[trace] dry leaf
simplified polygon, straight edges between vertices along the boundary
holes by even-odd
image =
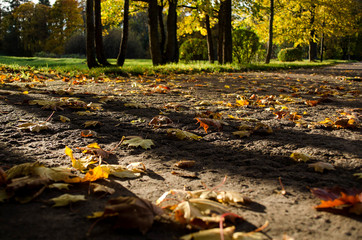
[[[95,131],[91,130],[85,130],[81,131],[81,136],[84,137],[98,137],[98,135]]]
[[[47,187],[50,188],[55,188],[61,190],[69,190],[69,185],[71,184],[63,183],[55,183],[51,184]]]
[[[321,199],[321,204],[314,207],[319,210],[333,209],[347,211],[358,215],[362,215],[362,192],[359,190],[347,190],[338,188],[326,189],[316,188],[312,188],[311,191],[314,195]]]
[[[297,152],[293,152],[290,156],[290,158],[291,158],[296,161],[299,162],[306,162],[310,160],[310,156],[306,154]]]
[[[73,202],[81,201],[85,201],[86,200],[84,195],[78,195],[64,194],[60,196],[55,198],[49,199],[55,203],[52,207],[60,207],[68,205]]]
[[[96,127],[102,125],[102,123],[98,121],[87,121],[83,124],[85,128],[90,127]]]
[[[17,126],[19,130],[30,130],[32,132],[39,132],[43,130],[48,130],[49,128],[52,124],[48,122],[36,122],[32,123],[24,123]]]
[[[141,137],[138,136],[134,137],[126,137],[131,139],[125,140],[121,143],[130,147],[143,147],[141,148],[148,150],[146,149],[151,149],[151,146],[154,146],[154,144],[152,140],[150,139],[144,139]]]
[[[159,115],[152,118],[152,119],[149,123],[149,125],[151,125],[155,128],[156,128],[170,124],[174,123],[173,122],[169,117],[163,115]]]
[[[93,192],[96,193],[107,193],[113,195],[111,194],[115,193],[115,189],[108,187],[107,186],[95,183],[91,183],[90,186],[91,187]]]
[[[316,163],[308,164],[308,167],[312,167],[317,172],[321,172],[322,174],[325,169],[328,170],[335,170],[334,166],[332,164],[323,162],[318,162]]]
[[[92,169],[89,169],[89,170],[86,174],[82,180],[82,182],[91,181],[89,182],[95,181],[99,179],[106,178],[108,178],[110,171],[108,167],[104,166],[98,166]]]
[[[84,170],[86,168],[81,161],[74,158],[72,149],[70,149],[70,148],[66,146],[65,149],[65,154],[69,156],[70,157],[72,162],[72,166],[76,169],[80,171]]]
[[[198,128],[203,127],[206,133],[207,133],[207,131],[209,127],[210,126],[212,126],[216,127],[218,131],[220,131],[222,130],[222,126],[220,121],[214,119],[204,118],[195,118],[197,121],[197,123],[195,124],[200,123],[200,127]]]
[[[163,214],[163,210],[160,208],[152,204],[150,201],[136,197],[118,197],[110,200],[106,206],[104,211],[102,217],[106,218],[109,217],[116,217],[115,227],[126,229],[139,229],[144,235],[149,229],[153,223],[155,216]]]
[[[87,147],[82,148],[78,148],[81,149],[83,153],[88,154],[92,154],[96,156],[101,157],[103,160],[109,158],[109,152],[104,150],[96,143],[92,143],[92,144],[87,145]]]
[[[172,129],[167,129],[167,134],[170,136],[174,136],[181,140],[185,140],[183,139],[190,140],[198,140],[202,139],[202,137],[192,133],[186,131],[180,130],[182,129],[170,128]]]
[[[182,240],[220,240],[221,234],[221,232],[220,228],[212,228],[214,229],[209,229],[200,231],[195,233],[190,233],[192,234],[185,235],[180,238]],[[224,240],[233,240],[233,234],[235,230],[235,226],[233,226],[223,229]]]
[[[176,167],[183,168],[189,168],[194,166],[196,162],[193,160],[181,160],[174,164]]]
[[[231,134],[241,137],[239,138],[248,137],[251,135],[252,131],[242,130],[244,131],[236,131]]]
[[[61,120],[63,123],[68,122],[70,122],[70,119],[69,118],[62,115],[59,115],[60,122]]]

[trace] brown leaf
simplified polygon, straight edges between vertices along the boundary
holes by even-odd
[[[194,166],[196,162],[193,160],[183,160],[179,161],[176,163],[175,164],[176,167],[183,168],[189,168]]]
[[[222,126],[220,122],[220,121],[214,119],[204,118],[195,118],[197,121],[198,122],[195,124],[200,123],[200,127],[198,128],[203,127],[206,133],[207,133],[207,131],[209,127],[209,126],[213,126],[217,128],[218,131],[220,131],[222,130]]]
[[[151,125],[155,128],[157,128],[165,125],[172,124],[173,122],[169,117],[162,115],[158,115],[151,119],[151,122],[150,120],[149,125]]]
[[[5,185],[7,181],[7,176],[4,170],[0,167],[0,186]]]
[[[106,206],[104,212],[103,217],[112,216],[116,215],[117,219],[115,223],[115,227],[126,229],[138,229],[144,234],[149,230],[153,223],[155,216],[163,214],[163,210],[160,208],[152,204],[150,201],[136,197],[131,196],[125,197],[120,197],[110,200]]]

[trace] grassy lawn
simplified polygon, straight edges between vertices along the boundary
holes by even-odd
[[[250,70],[276,70],[298,68],[319,67],[338,63],[347,62],[342,60],[327,60],[323,62],[310,62],[306,60],[295,62],[281,62],[273,59],[270,64],[259,63],[245,64],[232,64],[220,65],[216,63],[212,64],[206,61],[202,61],[187,63],[170,64],[153,67],[151,59],[127,59],[123,67],[121,68],[115,65],[117,60],[109,58],[109,62],[115,66],[104,68],[97,68],[89,70],[86,64],[86,59],[76,58],[53,58],[31,57],[0,56],[0,64],[10,65],[14,68],[25,67],[35,68],[39,70],[46,70],[51,69],[60,72],[65,72],[77,74],[80,73],[85,73],[90,75],[113,74],[121,74],[125,72],[135,75],[142,74],[159,74],[182,73],[218,72],[232,72]]]

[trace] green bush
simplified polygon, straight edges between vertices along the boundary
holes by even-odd
[[[302,55],[303,53],[300,48],[284,48],[286,49],[281,49],[281,50],[278,55],[278,59],[283,62],[301,61],[302,59]]]
[[[258,36],[252,31],[250,30],[240,28],[233,31],[232,39],[233,39],[233,59],[239,63],[250,63],[256,54],[258,50],[260,45]]]
[[[187,62],[191,61],[202,60],[207,60],[208,56],[207,43],[205,39],[191,38],[193,39],[189,39],[183,43],[180,47],[180,60],[183,60]]]

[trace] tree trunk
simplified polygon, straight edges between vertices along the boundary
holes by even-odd
[[[320,61],[323,62],[324,47],[324,33],[322,33],[321,43],[320,48]]]
[[[207,38],[208,56],[209,61],[210,63],[214,63],[214,51],[212,35],[210,24],[210,18],[208,14],[206,14],[206,20]]]
[[[166,58],[166,62],[172,62],[177,63],[179,60],[179,51],[177,39],[177,14],[176,10],[177,8],[178,0],[169,0],[169,9],[167,19],[167,35],[166,52],[165,54]]]
[[[125,0],[124,5],[124,11],[123,30],[122,39],[121,41],[119,53],[117,57],[117,65],[119,66],[123,66],[125,61],[126,55],[127,44],[128,40],[129,26],[129,0]]]
[[[161,37],[160,47],[161,53],[164,53],[165,46],[166,40],[166,36],[164,23],[163,18],[163,6],[158,6],[158,16],[159,26]],[[161,0],[161,5],[163,5],[163,1]]]
[[[313,25],[314,25],[315,21],[315,10],[316,6],[314,4],[312,5],[311,14],[310,24],[311,26],[310,36],[309,45],[309,61],[313,61],[316,59],[317,55],[317,44],[315,41],[315,29]]]
[[[157,0],[149,0],[148,12],[148,16],[149,36],[149,42],[152,61],[154,66],[162,64],[162,56],[159,39],[158,24],[158,7]]]
[[[86,46],[87,64],[89,68],[91,68],[99,66],[96,60],[95,55],[95,32],[94,19],[93,0],[87,0],[86,3]]]
[[[273,27],[274,9],[274,0],[270,0],[270,11],[269,28],[269,36],[267,48],[267,53],[265,63],[268,64],[270,63],[271,55],[272,55],[273,43]]]
[[[224,24],[224,28],[223,47],[223,62],[226,63],[232,63],[232,26],[231,22],[232,10],[232,1],[230,0],[225,0],[224,2],[225,6],[225,10],[224,8],[225,13],[224,17],[225,17]]]
[[[102,34],[101,12],[101,0],[94,0],[95,24],[95,37],[96,49],[96,53],[97,59],[100,64],[104,66],[109,66],[110,64],[107,60],[104,53],[103,41]]]
[[[224,33],[224,19],[223,14],[224,16],[224,10],[225,6],[223,2],[221,2],[219,11],[218,16],[218,53],[217,55],[219,64],[224,64],[223,57],[223,51]]]

